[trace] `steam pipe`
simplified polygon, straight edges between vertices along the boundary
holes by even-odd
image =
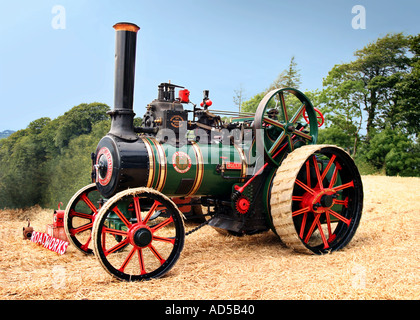
[[[137,32],[140,28],[136,24],[122,22],[114,25],[113,27],[116,31],[115,64],[114,104],[114,109],[108,113],[111,118],[111,129],[108,133],[125,140],[132,141],[139,139],[134,131],[133,121],[135,114],[133,111],[133,104],[135,69],[136,47]]]

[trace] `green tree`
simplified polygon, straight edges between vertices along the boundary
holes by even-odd
[[[414,142],[406,136],[400,129],[394,130],[388,126],[383,130],[377,133],[372,137],[364,155],[368,161],[378,169],[385,169],[385,173],[388,175],[414,176],[420,176],[420,151],[419,144]]]
[[[399,82],[395,84],[398,103],[394,109],[394,112],[391,118],[393,127],[397,126],[409,135],[419,136],[420,124],[420,44],[420,34],[418,35],[409,37],[409,48],[413,55],[410,60],[411,72],[403,74]]]
[[[54,140],[57,147],[62,148],[68,145],[70,140],[82,134],[87,134],[91,132],[93,123],[108,119],[107,112],[109,108],[106,104],[98,103],[91,103],[89,104],[83,103],[74,107],[59,118],[59,123]]]
[[[351,62],[340,65],[336,65],[329,73],[324,82],[327,91],[336,99],[335,102],[344,104],[346,108],[350,107],[366,111],[367,115],[367,134],[369,139],[375,128],[383,129],[388,122],[393,123],[395,115],[398,109],[398,100],[397,85],[405,75],[411,72],[410,61],[408,56],[409,44],[409,39],[401,33],[397,34],[389,34],[382,38],[380,38],[354,53],[356,60]]]

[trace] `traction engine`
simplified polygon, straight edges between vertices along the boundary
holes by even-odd
[[[68,239],[80,251],[87,254],[94,253],[106,271],[118,279],[130,281],[162,277],[174,266],[183,249],[185,236],[207,224],[221,233],[237,236],[250,235],[271,230],[288,246],[302,253],[322,254],[341,249],[352,239],[361,218],[363,193],[361,177],[353,160],[344,150],[336,146],[316,144],[319,126],[323,123],[323,116],[302,92],[293,88],[279,88],[268,92],[259,104],[256,113],[213,110],[208,89],[203,91],[203,99],[198,106],[190,101],[189,90],[169,82],[158,84],[157,98],[147,105],[141,127],[134,127],[133,101],[136,40],[139,27],[130,23],[119,23],[114,26],[116,36],[114,109],[110,111],[111,129],[99,142],[96,151],[92,155],[92,182],[74,194],[65,211],[65,228]],[[186,233],[184,223],[191,220],[202,224]],[[231,117],[229,121],[222,121],[222,115]]]

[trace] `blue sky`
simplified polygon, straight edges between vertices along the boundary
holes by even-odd
[[[282,70],[286,69],[293,54],[302,77],[301,90],[321,89],[323,79],[334,65],[353,60],[353,52],[391,32],[403,32],[407,34],[419,34],[420,0],[381,1],[377,0],[254,0],[187,0],[87,1],[77,0],[9,1],[1,0],[0,9],[0,131],[24,129],[32,121],[41,117],[55,118],[81,102],[103,102],[113,107],[115,31],[112,27],[116,22],[125,21],[139,24],[134,102],[134,110],[139,117],[143,115],[147,104],[157,97],[157,84],[169,81],[190,89],[192,102],[199,103],[204,89],[208,89],[215,109],[236,110],[233,101],[234,90],[242,84],[247,99],[266,89]],[[366,29],[352,29],[352,7],[361,4],[366,10]],[[65,9],[65,29],[53,29],[52,22],[57,13],[51,12],[57,4]]]

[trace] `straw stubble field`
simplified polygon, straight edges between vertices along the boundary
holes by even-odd
[[[419,276],[420,178],[409,178],[374,176],[363,176],[365,197],[364,210],[361,224],[353,240],[344,250],[321,256],[316,256],[297,254],[283,246],[272,231],[257,235],[241,237],[224,236],[207,226],[187,237],[184,249],[178,262],[168,275],[161,279],[136,283],[118,282],[106,273],[94,256],[86,256],[70,246],[65,254],[61,256],[28,241],[22,240],[22,227],[26,225],[25,219],[29,217],[35,230],[44,232],[46,223],[52,223],[52,211],[34,207],[28,211],[0,211],[0,298],[16,300],[29,299],[138,299],[142,300],[159,299],[201,299],[205,300],[220,299],[379,299],[403,299],[418,300],[420,296]],[[187,229],[195,226],[187,225]]]

